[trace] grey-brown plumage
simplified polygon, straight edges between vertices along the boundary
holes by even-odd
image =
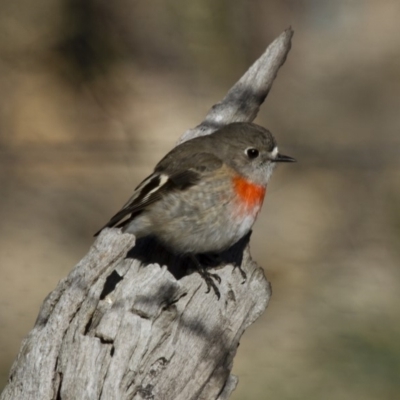
[[[249,232],[261,207],[266,186],[277,161],[294,161],[294,159],[279,154],[275,139],[267,129],[251,123],[232,123],[207,136],[199,137],[183,143],[172,150],[158,163],[153,173],[138,186],[130,199],[118,213],[107,223],[104,227],[118,226],[138,237],[153,234],[176,254],[192,254],[221,251],[229,247]]]

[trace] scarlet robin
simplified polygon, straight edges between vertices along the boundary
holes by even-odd
[[[149,235],[154,235],[175,254],[193,256],[203,253],[218,253],[233,245],[250,231],[262,206],[268,182],[277,162],[294,162],[293,158],[280,154],[274,137],[267,129],[252,123],[240,123],[226,125],[209,135],[192,139],[179,145],[169,152],[156,166],[153,173],[138,186],[129,200],[117,214],[102,228],[116,226],[127,232],[134,234],[137,238]],[[210,276],[220,281],[217,275],[206,272],[197,261],[200,274],[205,278],[209,291],[212,286],[219,298],[219,291]]]

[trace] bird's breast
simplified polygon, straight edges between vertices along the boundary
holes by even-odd
[[[266,191],[266,187],[252,183],[245,179],[246,178],[236,176],[233,180],[235,191],[238,199],[239,207],[241,213],[252,214],[256,216],[262,206]]]

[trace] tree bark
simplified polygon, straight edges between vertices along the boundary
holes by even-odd
[[[226,260],[241,262],[246,278],[231,264],[218,266],[214,271],[223,279],[219,287],[222,296],[219,301],[212,291],[206,294],[206,284],[197,273],[188,274],[183,265],[178,266],[180,273],[173,275],[173,270],[162,265],[163,258],[149,241],[142,254],[158,254],[160,263],[149,263],[130,250],[135,246],[135,237],[115,229],[105,229],[96,240],[89,252],[44,301],[33,329],[25,339],[10,372],[8,383],[1,396],[1,400],[38,399],[42,400],[111,399],[164,399],[168,400],[209,399],[227,400],[239,380],[230,373],[240,338],[246,328],[262,314],[272,293],[261,269],[251,259],[246,239],[233,251],[227,252]],[[293,31],[289,28],[270,45],[265,52],[230,90],[222,101],[213,106],[202,123],[182,136],[180,142],[212,132],[221,126],[236,121],[253,121],[289,51]]]

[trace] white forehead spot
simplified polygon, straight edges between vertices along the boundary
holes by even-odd
[[[278,153],[278,148],[276,145],[273,150],[271,152],[272,157],[275,158],[277,157]]]

